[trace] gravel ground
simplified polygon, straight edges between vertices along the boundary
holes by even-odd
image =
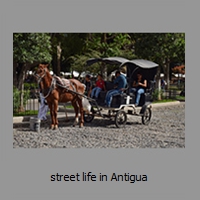
[[[143,125],[141,122],[141,117],[128,115],[128,121],[125,127],[120,129],[115,126],[114,122],[109,119],[96,118],[89,124],[85,123],[84,128],[72,127],[73,120],[66,122],[63,121],[59,123],[59,130],[49,130],[49,122],[42,123],[40,133],[30,131],[29,124],[23,125],[15,125],[13,129],[13,148],[185,148],[185,103],[181,103],[181,104],[165,107],[152,108],[152,118],[149,125]]]

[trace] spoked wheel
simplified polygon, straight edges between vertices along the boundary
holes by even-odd
[[[148,125],[150,122],[151,117],[152,113],[152,112],[150,108],[146,108],[146,110],[145,110],[143,115],[142,118],[142,122],[144,125]]]
[[[94,116],[95,112],[93,107],[91,107],[91,112],[89,113],[84,112],[84,120],[86,123],[90,123],[94,118]]]
[[[125,111],[121,110],[120,110],[116,113],[115,120],[115,125],[119,128],[120,128],[124,127],[127,121],[127,115]]]
[[[84,122],[89,123],[94,119],[94,114],[85,113],[84,111]]]

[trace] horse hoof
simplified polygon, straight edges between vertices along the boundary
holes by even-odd
[[[54,129],[54,125],[52,125],[48,128],[52,130]]]
[[[82,128],[83,126],[83,124],[81,124],[80,123],[79,128]]]
[[[58,129],[58,125],[55,125],[54,128],[54,130],[57,130]]]

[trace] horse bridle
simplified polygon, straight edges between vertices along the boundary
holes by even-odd
[[[46,70],[44,67],[44,74],[40,76],[41,75],[39,75],[34,72],[33,74],[36,78],[37,76],[38,81],[37,79],[38,85],[39,85],[42,80],[46,75]],[[53,89],[53,86],[55,82],[55,80],[52,76],[52,79],[50,87],[48,92],[46,96],[43,97],[46,98],[50,95],[50,94]]]
[[[38,81],[37,79],[38,85],[46,75],[46,69],[44,69],[44,74],[41,76],[35,73],[37,72],[34,72],[33,74],[36,78],[37,76]]]

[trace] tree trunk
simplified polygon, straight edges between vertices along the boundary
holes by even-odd
[[[104,80],[107,81],[107,65],[104,63],[102,63],[101,72]]]
[[[170,85],[170,59],[167,58],[164,62],[163,66],[164,64],[164,71],[165,79],[167,83],[166,89],[168,90]]]
[[[18,82],[18,88],[20,92],[20,106],[19,111],[23,112],[24,110],[24,106],[23,104],[24,100],[23,96],[24,98],[24,85],[25,77],[27,70],[26,71],[26,66],[25,64],[21,64],[20,75],[19,73]]]
[[[102,73],[104,80],[107,80],[107,65],[104,63],[102,63]],[[106,33],[103,33],[102,35],[101,42],[103,43],[107,43],[107,37]],[[106,50],[105,49],[101,49],[101,55],[107,56],[104,54],[106,54]]]
[[[24,84],[27,71],[33,67],[39,64],[37,63],[39,62],[35,62],[31,64],[30,63],[24,64],[26,63],[20,64],[19,63],[20,70],[19,68],[19,73],[17,79],[18,82],[17,87],[20,92],[20,104],[19,111],[22,111],[23,113],[24,109]]]
[[[166,66],[167,64],[166,73],[166,80],[167,84],[166,89],[168,90],[170,86],[170,64],[168,61],[167,63]]]
[[[58,76],[60,76],[61,62],[61,53],[62,51],[61,46],[61,42],[59,42],[59,44],[57,46],[57,70],[56,71]]]
[[[16,73],[17,69],[17,62],[13,62],[13,85],[17,87],[18,84],[16,83],[18,82],[17,79],[17,71]]]
[[[51,63],[52,65],[52,70],[54,74],[57,74],[57,70],[56,72],[57,68],[56,65],[57,67],[57,56],[53,54],[52,57],[53,58]]]
[[[25,64],[27,63],[21,63],[13,62],[13,83],[20,92],[20,104],[19,111],[24,111],[24,83],[26,76],[27,71],[31,69],[33,67],[38,65],[39,63],[40,62],[35,62],[31,64],[29,63]]]
[[[156,78],[156,88],[158,92],[157,95],[158,93],[157,99],[160,100],[161,100],[161,86],[160,73],[160,67],[158,67]]]

